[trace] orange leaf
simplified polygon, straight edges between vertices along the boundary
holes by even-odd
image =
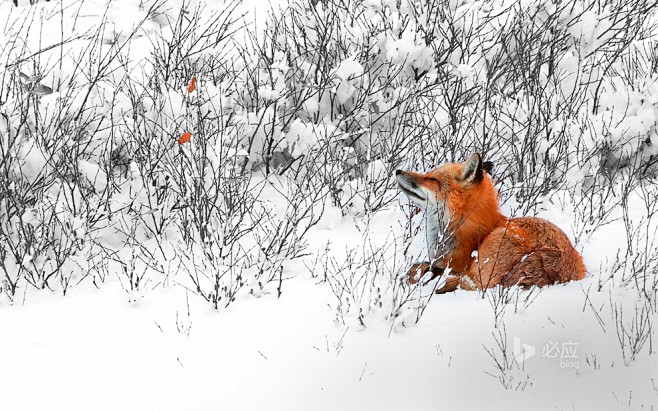
[[[187,143],[190,139],[192,135],[192,133],[190,132],[186,132],[178,139],[178,143],[182,145],[183,144]]]
[[[188,93],[191,93],[195,91],[196,87],[196,77],[194,76],[192,76],[188,86]]]

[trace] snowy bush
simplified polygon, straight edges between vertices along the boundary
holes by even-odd
[[[230,38],[240,23],[237,3],[218,9],[193,0],[176,2],[110,3],[101,24],[85,20],[84,10],[64,11],[45,4],[20,11],[30,24],[9,26],[0,47],[0,60],[7,68],[0,83],[1,176],[0,231],[4,291],[13,296],[20,284],[63,290],[90,276],[98,286],[113,269],[132,300],[144,293],[145,284],[166,285],[176,266],[183,275],[174,279],[216,307],[225,306],[241,294],[274,293],[280,295],[291,262],[315,251],[311,237],[327,210],[338,211],[361,230],[396,205],[399,198],[391,177],[397,168],[428,169],[446,161],[457,161],[476,150],[495,163],[494,176],[506,207],[514,215],[535,214],[551,202],[573,211],[575,239],[582,241],[615,220],[642,178],[655,172],[656,122],[654,31],[648,20],[654,13],[650,3],[576,1],[569,3],[478,1],[296,1],[269,15],[262,33],[245,31],[246,39]],[[398,278],[423,253],[403,247],[418,233],[422,217],[404,206],[406,231],[395,235],[394,248],[388,239],[367,239],[363,229],[361,249],[347,251],[347,260],[331,256],[326,280],[335,291],[339,316],[355,314],[363,324],[367,313],[383,309],[387,318],[405,318],[408,307],[418,319],[428,301],[422,288],[406,287]],[[650,209],[639,223],[626,216],[629,247],[604,269],[622,285],[655,290],[655,279],[646,273],[655,265],[649,242],[637,240],[640,227],[654,227]],[[62,31],[61,39],[51,47],[40,46],[37,26]],[[81,20],[77,28],[61,28],[55,16],[63,12]],[[376,293],[379,298],[363,299],[363,293]],[[116,18],[128,9],[131,19]],[[390,263],[390,253],[404,256]]]
[[[614,162],[618,166],[636,158],[643,162],[652,161],[653,105],[649,70],[631,79],[620,74],[625,68],[653,57],[646,44],[652,33],[646,22],[650,4],[614,3],[602,8],[594,2],[556,3],[510,3],[489,1],[469,3],[370,1],[293,2],[280,16],[271,18],[264,40],[254,39],[259,58],[246,62],[245,84],[252,83],[255,91],[239,103],[260,127],[248,144],[268,169],[286,166],[322,141],[316,127],[330,127],[335,138],[332,200],[348,213],[370,212],[389,202],[387,178],[404,159],[424,168],[446,160],[458,160],[470,150],[482,151],[496,162],[501,177],[513,186],[522,214],[551,190],[578,185],[584,176],[596,175],[601,167]],[[384,165],[382,176],[369,172]],[[381,199],[378,204],[371,204],[374,197]]]

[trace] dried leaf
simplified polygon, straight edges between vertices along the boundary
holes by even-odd
[[[53,90],[50,87],[39,84],[37,84],[33,89],[29,91],[30,93],[34,95],[41,96],[45,95],[52,94]]]
[[[31,76],[31,77],[21,72],[19,74],[19,79],[22,84],[26,85],[30,85],[38,82],[39,80],[38,76]]]
[[[186,132],[178,139],[178,143],[182,145],[183,144],[187,143],[190,139],[192,135],[191,132]]]
[[[195,91],[196,87],[196,77],[194,76],[192,76],[188,86],[188,93],[191,93]]]

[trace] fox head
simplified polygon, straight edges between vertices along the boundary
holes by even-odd
[[[427,243],[430,260],[448,256],[455,247],[471,247],[475,250],[481,240],[499,223],[502,217],[499,212],[498,196],[491,179],[485,171],[491,171],[491,163],[483,162],[479,153],[475,153],[462,163],[446,163],[426,174],[397,170],[396,177],[399,187],[409,198],[416,205],[426,214],[427,233]]]

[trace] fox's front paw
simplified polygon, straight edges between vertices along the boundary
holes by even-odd
[[[460,281],[459,277],[449,276],[446,280],[444,285],[440,288],[435,291],[436,294],[444,294],[450,292],[456,291],[459,287],[460,285]]]
[[[426,283],[431,281],[443,273],[443,269],[439,267],[433,266],[428,262],[414,264],[409,270],[407,274],[408,282],[411,284],[415,284],[422,279],[423,279],[428,272],[431,272],[431,275],[429,279],[427,279]]]
[[[415,284],[429,271],[431,266],[427,261],[422,263],[417,263],[411,266],[407,274],[407,279],[410,284]]]

